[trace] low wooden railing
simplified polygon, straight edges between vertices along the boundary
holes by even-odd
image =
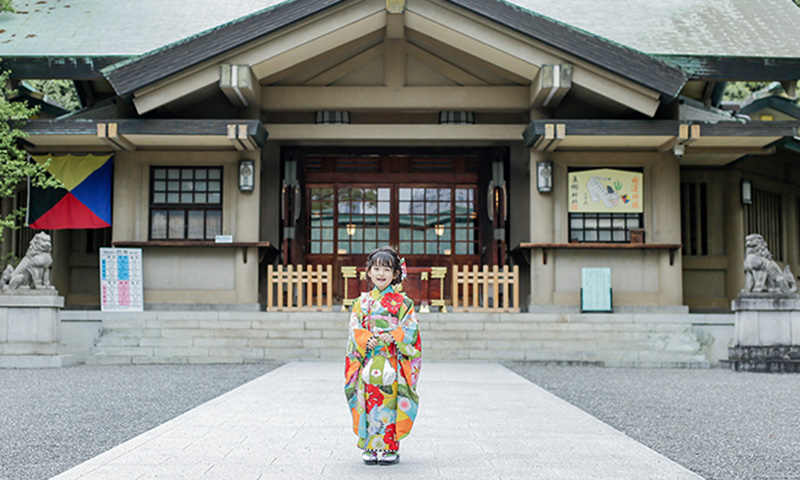
[[[407,293],[409,297],[413,299],[420,313],[430,312],[430,307],[438,307],[442,312],[446,312],[445,297],[445,279],[447,272],[447,267],[407,267],[407,278],[402,283],[401,290]],[[368,291],[372,286],[367,280],[365,267],[341,266],[341,273],[344,280],[343,305],[341,310],[345,311],[350,308],[361,292]]]
[[[300,265],[277,266],[268,265],[267,274],[267,311],[319,311],[332,309],[332,284],[333,278],[331,265],[324,267],[320,265],[315,266],[309,265],[304,266]]]
[[[481,270],[477,265],[471,267],[464,265],[463,269],[456,265],[452,266],[452,289],[451,293],[453,306],[453,310],[459,312],[519,312],[519,268],[516,264],[511,270],[506,264],[501,270],[497,265],[491,267],[484,265]]]

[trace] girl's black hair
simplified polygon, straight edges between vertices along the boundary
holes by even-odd
[[[402,271],[401,264],[399,255],[390,247],[385,246],[375,250],[368,255],[365,266],[368,272],[372,265],[387,266],[392,268],[394,277],[391,283],[393,285],[399,284],[403,281],[401,277]]]

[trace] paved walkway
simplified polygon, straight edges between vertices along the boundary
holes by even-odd
[[[392,466],[365,466],[360,460],[341,385],[342,367],[340,363],[301,363],[290,363],[190,411],[54,478],[58,479],[136,480],[153,479],[224,479],[251,480],[313,478],[372,478],[515,479],[669,479],[696,479],[700,477],[497,364],[429,362],[423,366],[420,388],[421,403],[419,418],[410,436],[402,441],[400,464]]]

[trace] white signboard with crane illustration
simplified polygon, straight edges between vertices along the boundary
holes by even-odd
[[[573,172],[569,173],[568,186],[568,196],[569,212],[574,213],[643,213],[644,190],[643,173],[611,169],[595,169]]]

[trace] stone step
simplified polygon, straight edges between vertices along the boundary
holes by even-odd
[[[433,360],[515,360],[557,362],[594,362],[612,365],[688,366],[701,367],[708,364],[685,315],[602,315],[486,314],[434,314],[420,315],[426,358]],[[341,359],[344,354],[348,324],[347,314],[339,312],[278,313],[268,312],[145,312],[141,314],[121,314],[104,317],[102,333],[86,363],[96,364],[165,363],[240,363],[270,360]]]

